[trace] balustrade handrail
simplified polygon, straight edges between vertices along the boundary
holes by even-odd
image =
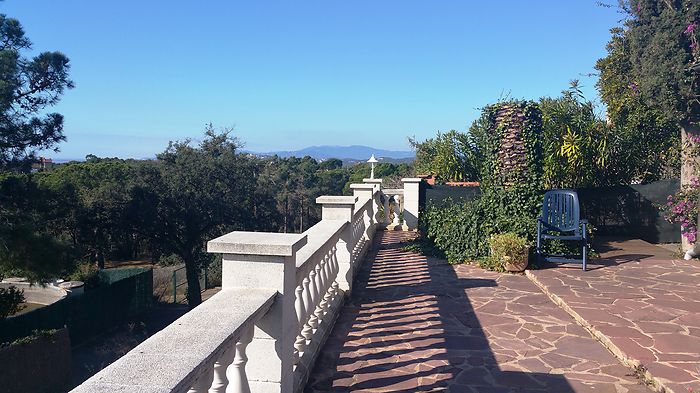
[[[307,274],[311,265],[320,259],[325,252],[325,248],[329,245],[337,243],[338,238],[341,232],[349,223],[343,220],[324,220],[319,222],[307,230],[302,234],[307,235],[307,244],[300,249],[296,254],[297,280]]]
[[[270,289],[227,289],[221,291],[156,334],[152,336],[112,364],[74,389],[72,393],[93,393],[125,391],[162,392],[186,392],[203,380],[207,384],[211,384],[214,379],[215,363],[223,357],[230,357],[233,361],[233,354],[239,341],[252,333],[253,325],[269,310],[278,291]]]
[[[351,293],[354,278],[377,230],[388,227],[389,202],[393,204],[394,221],[398,221],[399,210],[414,229],[418,215],[418,195],[420,178],[403,179],[405,189],[381,189],[381,179],[364,179],[365,184],[352,184],[353,196],[322,196],[316,200],[322,207],[322,220],[302,234],[232,232],[207,242],[207,251],[222,254],[222,284],[223,290],[144,342],[78,387],[73,392],[116,392],[121,391],[210,393],[301,392],[312,368],[347,296]],[[250,365],[246,353],[249,342],[251,355]]]

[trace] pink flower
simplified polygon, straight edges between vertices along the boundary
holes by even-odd
[[[683,235],[689,242],[694,243],[696,240],[696,232],[695,228],[691,228],[693,229],[683,233]]]
[[[692,34],[697,26],[694,22],[688,24],[685,31],[683,32],[686,34]]]

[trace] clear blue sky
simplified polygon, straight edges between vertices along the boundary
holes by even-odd
[[[362,144],[380,148],[408,150],[407,136],[432,137],[437,130],[464,129],[478,116],[478,109],[509,92],[511,97],[534,99],[544,95],[557,95],[574,78],[581,79],[588,97],[596,98],[595,78],[580,76],[594,71],[595,60],[604,55],[609,32],[621,16],[614,10],[596,6],[596,0],[527,0],[480,1],[402,0],[236,1],[124,0],[6,0],[0,3],[0,12],[20,20],[36,51],[60,50],[71,58],[71,75],[76,85],[54,109],[64,115],[67,140],[56,157],[81,158],[90,152],[101,156],[148,157],[163,150],[169,140],[201,136],[205,123],[212,122],[216,127],[233,126],[247,148],[255,151],[290,150],[320,144],[343,145]]]

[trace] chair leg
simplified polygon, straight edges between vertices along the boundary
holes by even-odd
[[[542,262],[541,257],[542,259],[541,250],[541,224],[538,219],[537,225],[537,229],[536,248],[536,260],[538,264]]]
[[[582,258],[582,268],[584,272],[586,271],[587,257],[587,225],[584,223],[582,226],[582,234],[583,240],[582,238],[583,245],[582,249],[583,253]]]

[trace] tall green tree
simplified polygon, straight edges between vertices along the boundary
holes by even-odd
[[[43,190],[55,196],[51,202],[51,206],[45,212],[45,219],[57,236],[67,238],[84,257],[99,268],[104,268],[106,258],[116,256],[124,258],[134,256],[134,244],[133,231],[127,218],[131,197],[130,190],[133,186],[134,163],[117,159],[94,159],[83,163],[72,163],[60,166],[53,171],[36,174],[37,180]]]
[[[585,98],[578,86],[578,81],[573,81],[571,87],[563,92],[560,97],[553,98],[545,97],[540,99],[539,105],[542,112],[543,154],[544,182],[546,188],[570,188],[605,185],[607,182],[618,183],[620,178],[607,178],[604,173],[607,166],[626,163],[610,160],[609,139],[609,131],[604,122],[596,116],[593,103]]]
[[[469,181],[478,180],[479,172],[479,163],[473,142],[469,134],[452,130],[445,133],[438,132],[435,138],[431,138],[421,142],[409,137],[409,141],[416,153],[415,167],[418,174],[430,174],[443,181]]]
[[[700,49],[697,38],[700,19],[700,2],[693,0],[620,0],[619,5],[626,18],[622,28],[613,29],[607,56],[599,61],[597,66],[601,73],[599,87],[603,100],[615,115],[638,101],[642,108],[651,108],[650,115],[658,117],[653,124],[672,124],[680,129],[683,148],[681,161],[681,183],[686,186],[696,174],[697,145],[700,140],[700,99]]]
[[[26,37],[20,22],[0,13],[0,169],[25,167],[34,159],[37,150],[55,148],[57,144],[65,139],[63,132],[63,116],[57,113],[44,113],[47,108],[57,103],[65,90],[73,87],[73,83],[69,78],[69,59],[60,52],[43,52],[31,58],[22,57],[22,52],[31,49],[31,41]]]
[[[47,225],[46,218],[52,208],[52,202],[57,198],[41,188],[32,175],[28,174],[7,172],[0,175],[0,277],[11,275],[27,277],[34,282],[38,282],[58,276],[70,268],[74,255],[70,244],[54,234],[50,225]]]
[[[193,146],[190,140],[173,143],[154,160],[139,166],[138,181],[133,190],[133,203],[130,220],[138,233],[150,239],[154,246],[166,254],[175,254],[184,261],[188,286],[187,298],[190,308],[201,304],[201,290],[198,278],[201,270],[212,259],[204,250],[207,241],[231,230],[253,230],[266,229],[264,221],[255,219],[253,198],[256,194],[256,166],[248,157],[238,152],[240,145],[238,140],[230,136],[230,131],[218,132],[209,124],[205,137],[199,145]]]

